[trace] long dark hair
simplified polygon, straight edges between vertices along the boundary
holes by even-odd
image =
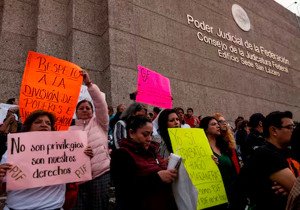
[[[38,117],[43,116],[47,116],[49,118],[51,125],[51,131],[55,131],[55,127],[54,127],[56,120],[55,115],[49,112],[42,110],[37,110],[33,112],[26,118],[26,119],[23,124],[22,127],[21,131],[24,132],[29,132],[33,123]]]
[[[173,153],[173,151],[172,147],[171,142],[168,131],[168,118],[170,114],[175,113],[176,115],[176,111],[173,109],[166,109],[162,111],[161,111],[159,115],[158,122],[158,131],[160,135],[165,143],[167,148],[170,153]]]
[[[221,135],[216,137],[216,146],[220,149],[221,153],[224,153],[228,155],[231,155],[231,150],[229,148],[229,143],[223,139]],[[209,123],[213,120],[218,120],[215,117],[211,116],[206,116],[201,120],[200,125],[199,127],[205,130],[204,131],[206,134],[209,126]]]

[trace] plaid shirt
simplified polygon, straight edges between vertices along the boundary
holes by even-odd
[[[286,205],[286,210],[296,210],[300,209],[300,176],[299,176],[296,181],[291,191],[290,192],[288,199],[287,206]]]

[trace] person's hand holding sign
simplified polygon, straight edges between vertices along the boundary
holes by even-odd
[[[84,154],[91,158],[93,158],[94,154],[93,155],[93,151],[91,147],[92,146],[87,146],[84,151]]]
[[[170,169],[168,170],[162,170],[158,172],[158,174],[162,181],[166,183],[172,183],[177,177],[177,173],[179,172],[175,169]]]
[[[12,167],[12,165],[8,163],[3,163],[5,164],[1,164],[0,167],[0,181],[1,183],[3,179],[6,175],[7,170],[11,169]]]
[[[92,83],[92,82],[88,73],[86,72],[88,71],[82,70],[81,73],[83,77],[83,81],[86,86],[89,87]]]

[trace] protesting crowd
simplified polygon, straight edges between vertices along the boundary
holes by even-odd
[[[39,187],[15,190],[7,190],[5,210],[35,209],[39,210],[72,209],[92,209],[103,210],[113,208],[119,210],[159,210],[196,209],[201,201],[194,201],[191,194],[185,195],[190,199],[182,200],[178,199],[178,190],[174,191],[174,185],[184,174],[188,177],[184,158],[174,168],[169,168],[170,155],[176,154],[169,132],[170,128],[185,129],[203,129],[211,151],[211,159],[220,172],[228,201],[205,209],[240,209],[263,210],[270,209],[283,210],[300,209],[300,172],[300,125],[293,121],[293,116],[291,112],[274,111],[265,116],[260,113],[254,113],[248,120],[241,116],[237,117],[233,128],[221,113],[213,113],[209,116],[194,116],[193,109],[178,107],[171,109],[151,108],[147,105],[135,102],[128,105],[123,104],[117,105],[115,114],[113,107],[107,105],[104,94],[91,80],[88,73],[84,71],[80,74],[93,101],[84,99],[78,102],[75,110],[76,118],[72,121],[69,131],[84,131],[87,135],[87,143],[81,156],[89,157],[91,170],[91,179],[87,181],[73,182],[57,184],[47,183]],[[15,166],[22,163],[12,163],[8,161],[7,146],[8,136],[14,133],[32,132],[55,132],[56,113],[43,110],[35,110],[22,122],[19,115],[18,100],[13,98],[5,103],[15,105],[8,109],[6,117],[0,127],[1,147],[0,181],[4,193],[8,174],[13,174]],[[193,189],[192,181],[188,181],[184,187]],[[115,206],[111,207],[110,199],[116,198]],[[114,187],[114,196],[109,192]]]

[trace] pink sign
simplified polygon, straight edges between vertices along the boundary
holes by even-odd
[[[172,108],[172,99],[171,92],[170,83],[169,79],[156,72],[139,65],[138,66],[138,83],[136,101],[139,102],[163,108]]]
[[[8,170],[6,178],[7,182],[7,190],[17,190],[66,183],[83,181],[92,179],[91,174],[91,165],[90,158],[84,154],[84,150],[87,146],[87,135],[85,131],[38,131],[36,132],[32,132],[9,134],[8,137],[7,162],[13,165],[12,169]]]

